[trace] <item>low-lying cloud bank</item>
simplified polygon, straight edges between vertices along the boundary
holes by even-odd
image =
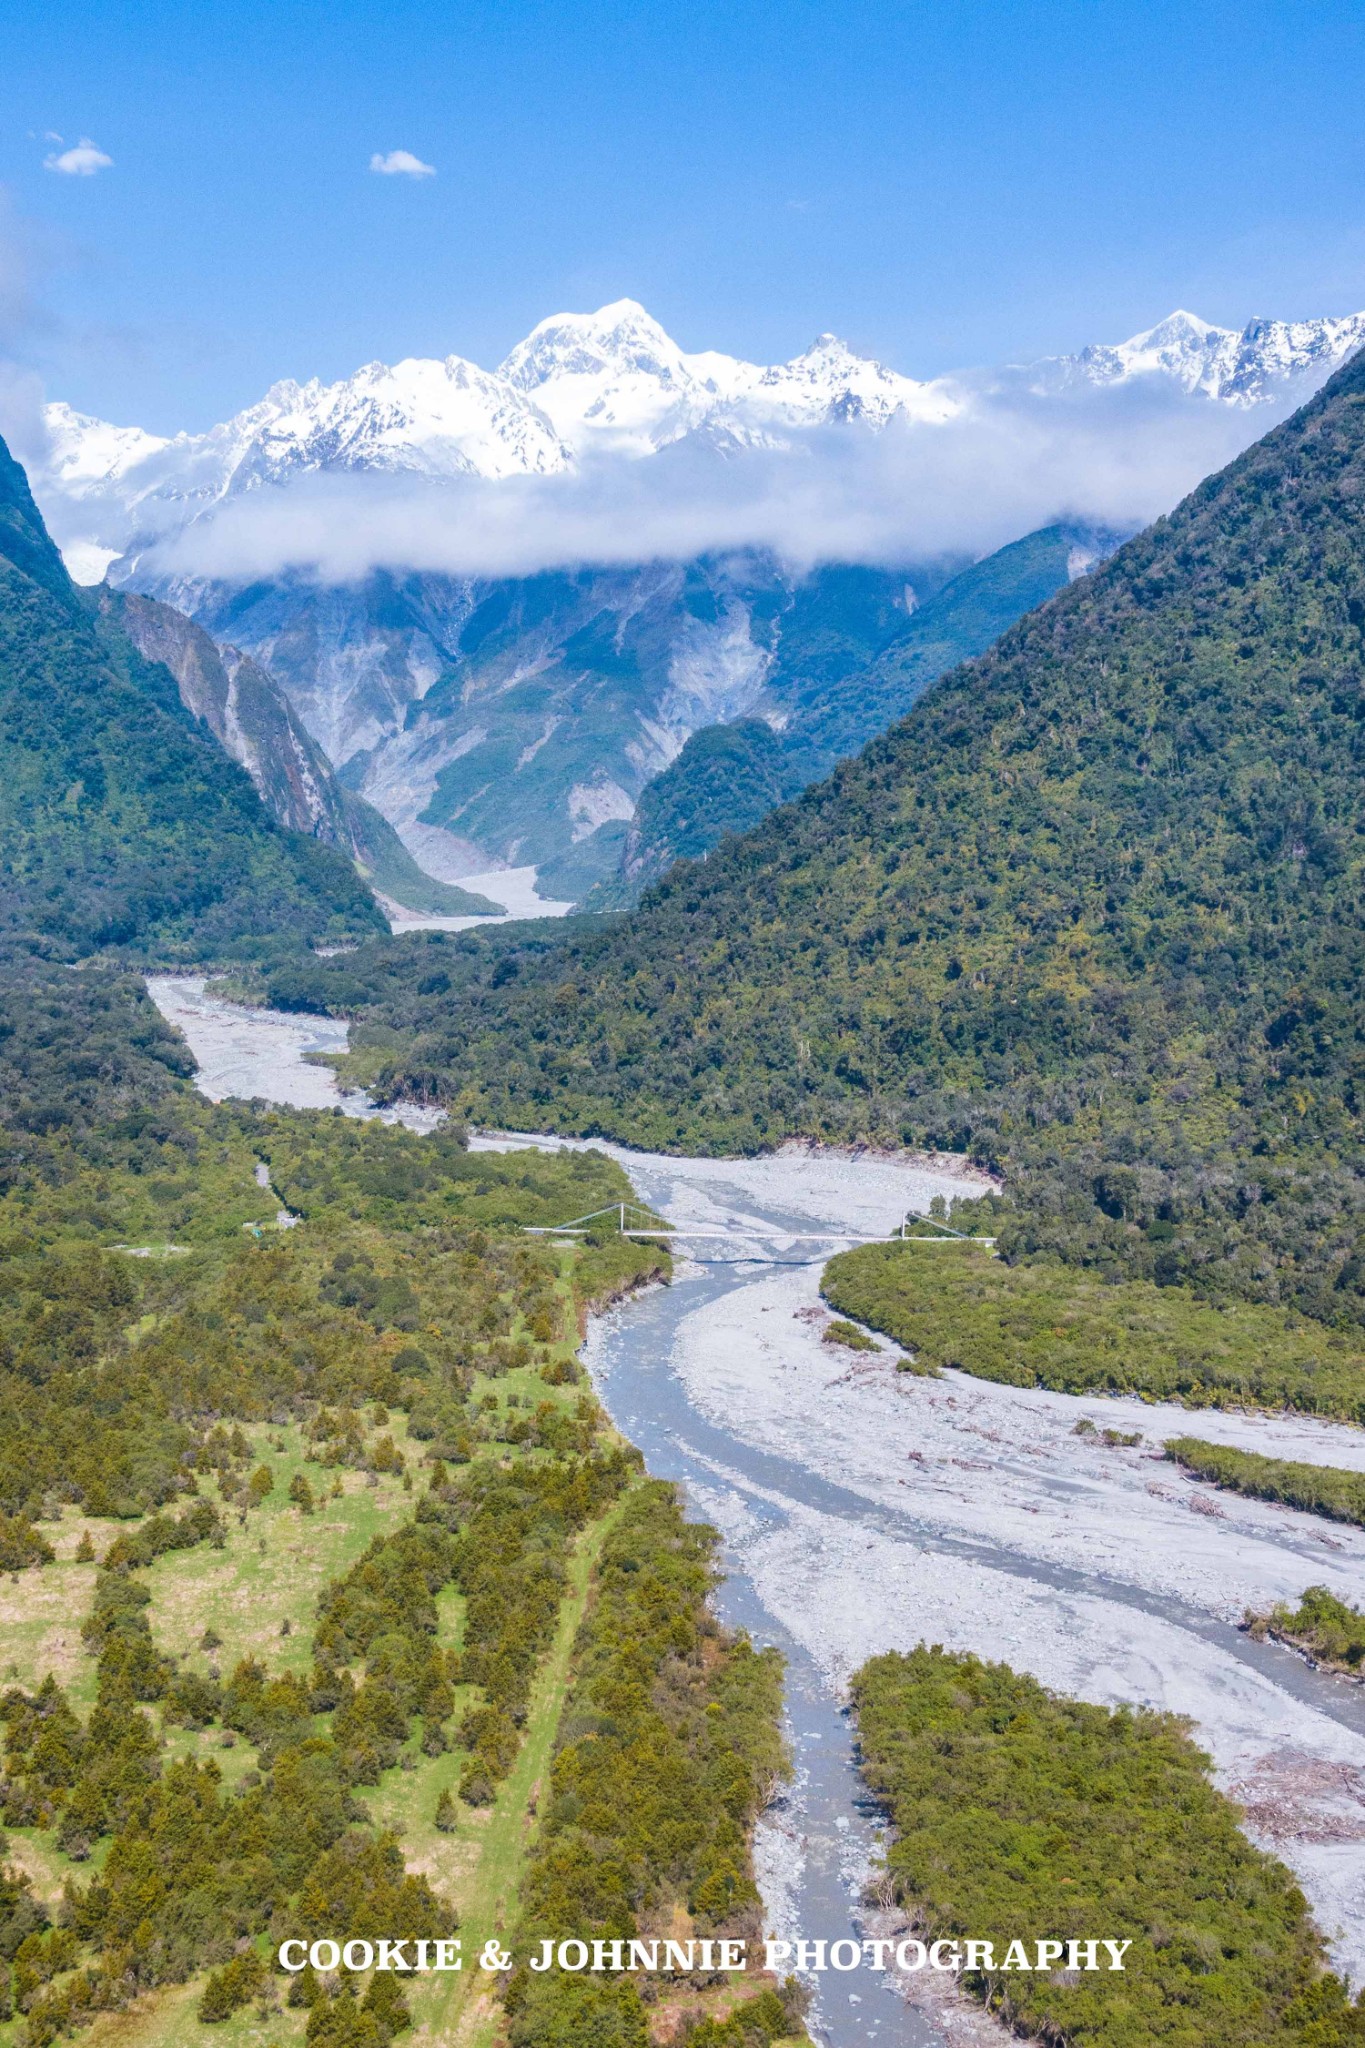
[[[897,565],[949,552],[978,556],[1055,520],[1123,530],[1147,524],[1285,415],[1291,405],[1236,409],[1162,389],[1127,387],[1054,396],[1000,390],[972,397],[960,415],[941,425],[896,421],[878,434],[850,424],[793,434],[785,448],[745,448],[693,437],[644,460],[600,462],[554,477],[438,482],[409,474],[316,473],[238,494],[184,528],[138,548],[138,578],[246,581],[293,573],[340,585],[382,569],[492,578],[580,566],[628,564],[763,548],[799,570],[830,561]],[[172,511],[146,505],[150,528]]]

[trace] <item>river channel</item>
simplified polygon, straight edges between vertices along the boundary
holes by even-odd
[[[817,1941],[887,1929],[859,1904],[877,1853],[877,1819],[861,1798],[844,1704],[847,1677],[869,1655],[926,1641],[1008,1662],[1055,1688],[1110,1705],[1127,1700],[1186,1714],[1222,1785],[1243,1803],[1249,1832],[1293,1867],[1340,1966],[1358,1983],[1365,1974],[1365,1688],[1314,1671],[1285,1649],[1256,1643],[1236,1626],[1245,1608],[1296,1598],[1311,1582],[1358,1601],[1365,1582],[1365,1532],[1223,1493],[1184,1478],[1160,1453],[1164,1437],[1191,1433],[1266,1453],[1365,1469],[1365,1433],[1309,1420],[1172,1408],[897,1373],[895,1348],[855,1354],[823,1341],[822,1263],[841,1244],[890,1233],[906,1210],[980,1185],[963,1163],[791,1151],[758,1161],[682,1160],[601,1146],[625,1165],[642,1198],[680,1227],[675,1284],[636,1296],[595,1321],[583,1354],[605,1406],[656,1475],[680,1480],[692,1505],[723,1532],[722,1616],[784,1651],[795,1778],[760,1830],[756,1857],[771,1934]],[[343,1025],[221,1004],[189,977],[152,981],[158,1007],[186,1033],[204,1092],[376,1114],[305,1056],[344,1047]],[[866,1972],[816,1978],[812,2026],[826,2047],[960,2048],[1010,2038],[940,1981],[889,1982]],[[485,1133],[472,1142],[493,1149],[558,1141]],[[1110,1425],[1142,1442],[1109,1446],[1098,1433]],[[429,1129],[431,1112],[411,1111],[402,1120]]]

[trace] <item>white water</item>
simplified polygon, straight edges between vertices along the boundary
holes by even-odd
[[[733,1230],[733,1246],[697,1238],[713,1259],[684,1269],[675,1285],[619,1307],[594,1325],[585,1355],[611,1413],[658,1473],[678,1478],[727,1539],[725,1611],[786,1651],[798,1785],[759,1840],[760,1871],[774,1933],[845,1934],[874,1837],[858,1805],[840,1704],[848,1673],[870,1654],[927,1640],[1009,1662],[1050,1686],[1102,1703],[1143,1702],[1186,1714],[1222,1785],[1245,1803],[1249,1831],[1295,1870],[1341,1969],[1365,1978],[1365,1689],[1313,1672],[1289,1652],[1238,1633],[1239,1615],[1320,1582],[1358,1602],[1365,1579],[1365,1532],[1198,1486],[1158,1456],[1163,1437],[1190,1433],[1274,1454],[1365,1469],[1365,1434],[1308,1419],[1247,1416],[998,1387],[951,1373],[936,1381],[896,1373],[894,1346],[873,1358],[824,1345],[818,1286],[824,1255],[855,1235],[889,1233],[906,1209],[972,1184],[961,1164],[791,1152],[758,1161],[681,1160],[601,1146],[627,1166],[643,1198],[674,1221]],[[330,1073],[305,1065],[304,1050],[344,1045],[344,1026],[219,1005],[188,980],[157,981],[151,991],[196,1051],[204,1089],[323,1107],[340,1099]],[[825,1980],[818,2029],[832,2048],[884,2037],[902,2045],[1006,2039],[992,2023],[910,1979],[920,2007],[910,2012],[865,1980]],[[1145,1434],[1141,1447],[1110,1449],[1072,1432],[1080,1416]],[[484,1134],[473,1142],[488,1148],[565,1142]],[[376,1113],[363,1097],[349,1098],[349,1114]]]

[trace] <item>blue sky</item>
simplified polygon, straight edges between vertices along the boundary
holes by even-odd
[[[1365,10],[1358,4],[986,4],[751,4],[751,0],[553,0],[444,5],[140,0],[135,8],[8,0],[0,81],[0,306],[8,305],[5,347],[79,407],[161,430],[201,427],[254,399],[276,376],[342,376],[369,359],[457,352],[491,365],[543,315],[627,295],[641,299],[684,345],[781,360],[826,327],[912,375],[1120,338],[1181,303],[1224,323],[1365,307]],[[82,176],[43,167],[86,139],[112,163]],[[434,177],[372,174],[370,158],[400,148],[435,168]]]

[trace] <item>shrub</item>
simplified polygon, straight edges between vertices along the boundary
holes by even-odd
[[[1277,1459],[1187,1437],[1167,1441],[1164,1454],[1190,1473],[1247,1496],[1276,1502],[1365,1527],[1365,1472]]]

